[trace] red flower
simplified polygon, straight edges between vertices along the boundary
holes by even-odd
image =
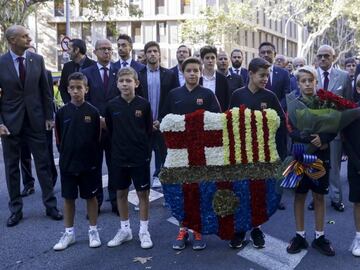
[[[328,107],[332,108],[331,104],[332,105],[333,105],[337,108],[335,109],[341,110],[352,109],[358,107],[357,104],[344,98],[329,91],[327,91],[323,89],[319,89],[317,92],[317,95],[322,102],[325,103],[329,103],[330,106]]]
[[[263,124],[264,142],[264,148],[265,160],[266,162],[270,162],[270,157],[269,140],[269,131],[268,122],[266,114],[266,111],[263,110],[262,112],[263,120]]]
[[[259,161],[259,151],[257,137],[257,130],[256,119],[255,114],[253,110],[251,110],[251,127],[252,145],[253,157],[253,161],[254,163]]]

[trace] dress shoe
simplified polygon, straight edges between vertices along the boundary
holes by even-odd
[[[308,206],[308,210],[313,211],[314,209],[314,203],[315,202],[311,201]]]
[[[21,197],[25,197],[30,195],[34,193],[35,191],[34,187],[32,186],[28,187],[24,187],[23,191],[21,193]]]
[[[340,212],[344,212],[344,208],[345,208],[344,204],[341,202],[337,202],[331,201],[331,205],[336,211]]]
[[[280,210],[284,210],[287,208],[285,206],[281,201],[278,205],[278,209]]]
[[[23,216],[22,212],[18,212],[20,213],[14,213],[8,218],[7,223],[7,227],[12,227],[17,225],[23,217]]]
[[[46,211],[46,215],[53,219],[54,220],[62,220],[63,218],[63,216],[61,212],[55,207],[53,208],[47,209]]]

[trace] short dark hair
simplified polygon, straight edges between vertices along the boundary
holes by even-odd
[[[271,67],[271,64],[269,62],[262,58],[257,57],[252,59],[249,64],[249,71],[256,73],[259,69],[264,68],[262,69],[267,69]]]
[[[182,64],[181,67],[182,72],[184,72],[185,69],[188,64],[198,64],[201,68],[201,64],[202,65],[200,60],[198,58],[194,57],[189,57],[185,59]]]
[[[71,39],[70,42],[71,42],[73,47],[75,48],[79,48],[80,53],[84,55],[84,53],[85,55],[87,50],[86,46],[85,41],[84,41],[80,39]]]
[[[243,57],[243,52],[239,49],[233,49],[230,55],[231,58],[234,52],[240,52]]]
[[[190,56],[191,54],[191,49],[187,46],[185,44],[181,44],[177,49],[178,50],[183,47],[187,48]]]
[[[345,66],[350,63],[355,63],[356,65],[356,61],[354,57],[348,57],[347,59],[346,57],[344,64]]]
[[[82,80],[85,86],[88,86],[88,80],[87,78],[83,73],[79,72],[75,72],[71,74],[70,74],[68,78],[68,82],[69,84],[71,80]]]
[[[154,41],[150,41],[146,43],[144,47],[144,51],[145,55],[146,53],[149,48],[154,46],[158,48],[156,49],[158,49],[160,53],[160,47],[158,43]]]
[[[215,46],[205,45],[207,46],[202,47],[200,50],[200,55],[201,59],[204,59],[205,55],[209,53],[214,53],[216,56],[217,58],[217,50]]]
[[[130,43],[131,47],[133,43],[132,39],[129,35],[125,34],[120,34],[117,39],[117,41],[120,39],[122,39],[126,40]]]
[[[262,42],[259,46],[258,50],[262,49],[260,48],[264,46],[269,46],[273,48],[274,52],[276,52],[276,50],[275,45],[270,42],[269,42],[265,41],[267,42]]]

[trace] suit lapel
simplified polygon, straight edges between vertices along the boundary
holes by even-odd
[[[33,56],[29,53],[27,53],[26,56],[26,64],[25,69],[26,67],[26,73],[24,87],[24,89],[29,82],[28,81],[30,77],[30,74],[32,74],[33,68],[33,60],[34,62]]]
[[[142,84],[142,86],[144,98],[148,100],[148,91],[147,76],[147,67],[143,69],[142,69],[141,73],[143,74],[143,81],[141,82]]]
[[[15,66],[11,55],[9,51],[6,58],[7,66],[7,67],[12,77],[13,76],[15,78],[20,88],[23,89],[23,85],[22,84],[15,68]]]
[[[328,89],[329,90],[332,92],[336,90],[335,86],[337,85],[339,74],[336,70],[336,69],[333,68],[331,72],[330,77]]]

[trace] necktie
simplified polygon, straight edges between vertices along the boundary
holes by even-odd
[[[128,64],[125,60],[123,63],[122,61],[122,65],[123,69],[125,66],[126,68]]]
[[[328,76],[329,74],[326,70],[324,73],[323,71],[324,79],[324,85],[323,83],[324,90],[328,90],[329,80]]]
[[[19,77],[22,84],[24,86],[25,81],[26,73],[24,62],[25,58],[23,57],[18,57],[17,60],[19,63]]]
[[[267,84],[266,84],[265,88],[269,90],[272,90],[271,75],[269,75]]]
[[[75,64],[75,72],[79,72],[80,68],[80,64],[76,63]]]
[[[236,74],[239,75],[239,69],[235,69]]]
[[[108,69],[109,68],[105,67],[100,68],[102,69],[104,73],[103,74],[103,81],[104,89],[106,92],[108,88],[109,78],[108,73]]]

